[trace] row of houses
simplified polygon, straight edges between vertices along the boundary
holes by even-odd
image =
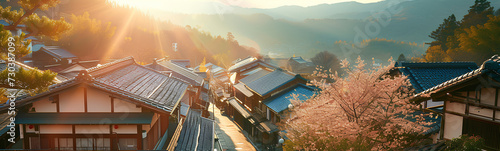
[[[18,111],[16,115],[17,143],[13,144],[6,144],[5,148],[18,149],[80,150],[160,150],[169,148],[171,150],[192,150],[188,148],[197,148],[201,150],[213,150],[215,141],[213,127],[214,121],[208,118],[206,109],[208,98],[202,97],[208,93],[208,83],[202,75],[207,73],[197,73],[164,59],[156,60],[151,64],[143,66],[138,64],[132,56],[90,68],[79,70],[75,77],[64,80],[59,80],[57,84],[51,85],[48,91],[32,96],[26,95],[17,98],[16,105]],[[200,141],[192,141],[193,137],[189,131],[203,131],[203,137],[196,138]],[[2,138],[8,137],[5,132],[10,128],[1,123]],[[8,108],[8,104],[1,104],[0,109],[3,118]]]
[[[429,129],[423,133],[427,135],[436,143],[442,140],[449,140],[459,137],[464,134],[478,136],[484,139],[488,150],[500,150],[500,104],[498,98],[500,75],[500,58],[496,55],[479,66],[472,62],[397,62],[394,67],[389,73],[394,76],[407,76],[414,91],[411,101],[420,104],[421,111],[415,112],[431,112],[439,116],[435,118],[427,118],[426,120],[435,124],[427,125]],[[283,117],[283,112],[292,106],[290,100],[306,100],[318,92],[312,87],[306,85],[307,80],[296,74],[279,68],[265,60],[261,60],[253,57],[238,60],[228,70],[232,89],[227,91],[231,97],[220,101],[227,104],[227,113],[255,142],[270,145],[277,144],[280,138],[286,138],[285,131],[280,130],[276,125]],[[291,98],[291,96],[301,96],[298,98]]]
[[[261,144],[264,146],[276,146],[280,144],[279,140],[285,138],[284,133],[277,125],[284,117],[286,112],[292,105],[291,100],[306,100],[311,97],[316,93],[314,87],[307,86],[308,80],[298,74],[285,70],[267,62],[253,57],[248,57],[236,61],[227,71],[230,76],[230,87],[228,91],[230,97],[220,101],[225,103],[221,107],[225,109],[227,115],[233,118],[235,122],[256,144]],[[297,98],[292,98],[292,96],[297,96]]]

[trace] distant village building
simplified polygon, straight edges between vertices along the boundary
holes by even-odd
[[[47,66],[66,65],[71,64],[78,61],[78,57],[64,49],[61,48],[57,46],[45,46],[40,49],[40,50],[33,53],[33,62],[36,68],[37,67],[43,69]]]
[[[228,114],[232,116],[237,124],[258,142],[267,145],[271,145],[278,144],[278,139],[281,138],[280,131],[276,125],[281,120],[283,111],[286,110],[291,103],[290,100],[293,94],[300,96],[299,100],[305,100],[313,95],[315,90],[311,87],[305,85],[308,81],[299,75],[282,69],[255,58],[249,57],[238,62],[229,68],[231,75],[231,80],[234,90],[234,97],[228,99]]]
[[[180,102],[186,99],[192,101],[193,97],[189,92],[189,83],[182,80],[137,64],[133,58],[125,58],[113,62],[81,71],[76,78],[51,86],[49,91],[32,96],[19,97],[15,104],[19,112],[16,116],[16,122],[19,126],[20,132],[20,142],[23,147],[17,149],[78,150],[153,150],[165,148],[169,143],[160,143],[169,138],[168,132],[173,132],[175,128],[168,130],[171,125],[175,125],[180,118],[179,111]],[[0,111],[6,111],[9,106],[1,106]]]
[[[302,57],[290,57],[292,58],[288,59],[288,67],[286,67],[292,71],[292,72],[300,74],[305,73],[313,73],[314,70],[315,72],[315,66],[312,62],[304,60]]]
[[[499,94],[500,70],[500,58],[496,55],[486,61],[477,69],[467,72],[452,79],[445,81],[415,95],[412,101],[421,102],[429,100],[442,103],[444,112],[440,136],[441,139],[450,140],[464,134],[479,136],[485,140],[486,149],[491,150],[500,150],[500,102],[498,98]]]

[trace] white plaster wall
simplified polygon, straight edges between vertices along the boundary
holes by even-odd
[[[113,124],[112,128],[112,132],[116,132],[118,134],[137,134],[137,125],[118,125],[118,129],[115,129]]]
[[[433,99],[427,101],[427,108],[430,107],[434,107],[439,105],[443,105],[445,103],[443,101],[435,102],[434,102],[431,100]]]
[[[496,89],[492,88],[482,88],[481,91],[481,103],[491,105],[495,105],[495,99]]]
[[[465,104],[461,103],[455,102],[446,101],[445,104],[446,102],[446,109],[447,111],[451,111],[459,113],[465,114],[465,106],[466,108]]]
[[[110,134],[109,125],[75,125],[75,133],[78,134]]]
[[[459,137],[462,133],[463,121],[463,117],[447,113],[445,113],[444,132],[444,138],[446,139],[450,139]]]
[[[39,125],[40,134],[72,134],[72,125]]]
[[[48,97],[46,97],[41,100],[34,102],[32,107],[35,108],[35,112],[57,112],[57,104],[54,102],[53,104],[51,101],[50,102]]]
[[[492,117],[493,115],[493,110],[479,107],[473,106],[469,106],[469,113],[483,116],[488,117]]]
[[[82,87],[74,87],[76,88],[71,88],[59,94],[59,98],[60,112],[84,112],[84,88]]]
[[[87,91],[87,111],[90,112],[111,112],[111,100],[110,95],[99,90],[91,88],[90,87]]]
[[[122,100],[117,98],[114,98],[114,112],[140,112],[142,111],[141,107],[136,107],[136,105]]]

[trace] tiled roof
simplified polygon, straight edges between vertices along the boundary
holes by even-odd
[[[435,86],[441,83],[459,76],[465,73],[469,72],[478,68],[474,62],[445,62],[423,63],[418,63],[396,62],[395,67],[402,73],[409,78],[411,83],[414,88],[416,93],[419,93],[430,88]]]
[[[236,89],[240,92],[244,94],[245,96],[249,97],[253,96],[253,94],[250,90],[249,91],[243,83],[237,83],[239,84],[235,84],[234,87]]]
[[[247,69],[250,69],[256,66],[262,66],[273,69],[279,68],[275,66],[267,63],[262,60],[258,59],[254,57],[250,57],[248,58],[247,58],[238,62],[232,66],[227,70],[230,72],[236,72],[238,73],[243,71]]]
[[[298,84],[296,85],[291,87],[284,90],[279,93],[272,96],[271,97],[264,100],[263,103],[268,107],[277,113],[279,113],[287,109],[291,103],[290,99],[291,100],[296,98],[293,98],[293,95],[297,95],[297,99],[300,101],[304,101],[308,99],[314,95],[315,94],[314,89],[310,87],[303,84]]]
[[[214,124],[213,120],[202,117],[200,112],[193,110],[189,110],[188,114],[182,126],[182,129],[178,137],[178,140],[171,140],[173,141],[177,141],[175,148],[176,151],[209,151],[213,150],[214,138]]]
[[[258,129],[261,129],[268,133],[272,133],[278,131],[279,131],[278,127],[270,121],[267,121],[259,123]]]
[[[176,79],[172,78],[139,65],[133,64],[100,76],[95,78],[96,81],[107,84],[111,86],[130,93],[146,98],[150,99],[167,107],[173,108],[177,102],[182,96],[185,92],[188,86],[188,84]]]
[[[243,117],[247,119],[251,117],[252,117],[252,115],[247,109],[246,110],[244,106],[239,103],[238,102],[236,99],[232,98],[230,98],[228,102],[229,102],[229,104],[235,108]]]
[[[161,60],[156,60],[156,63],[146,65],[146,67],[156,70],[160,71],[164,71],[169,70],[167,71],[172,71],[172,76],[177,77],[188,82],[194,86],[201,86],[204,80],[204,78],[199,76],[199,75],[185,68],[181,67],[180,66],[169,61],[164,59],[159,59]]]
[[[258,78],[256,78],[250,77],[254,75],[249,76],[239,81],[243,83],[249,88],[261,96],[263,96],[269,93],[287,83],[296,78],[297,76],[292,73],[283,70],[278,68],[272,72],[264,75]],[[245,80],[246,78],[250,78],[250,80]]]
[[[173,108],[180,100],[186,91],[188,86],[188,83],[153,70],[136,64],[134,59],[130,57],[92,68],[84,70],[75,78],[61,83],[50,86],[48,91],[32,96],[27,96],[19,97],[18,105],[22,105],[30,103],[37,98],[47,96],[51,94],[79,84],[85,82],[90,86],[140,102],[167,112],[171,112]],[[1,111],[5,108],[0,108]]]
[[[415,95],[415,98],[424,97],[429,97],[430,94],[438,92],[446,88],[454,86],[464,82],[475,78],[480,76],[481,75],[487,75],[491,77],[493,79],[497,81],[500,81],[500,58],[498,55],[494,55],[494,56],[483,63],[480,68],[477,69],[458,76],[457,77],[441,83],[433,87],[426,90]]]
[[[75,55],[57,46],[45,46],[40,49],[46,51],[47,53],[53,56],[61,59],[70,58],[78,58]]]
[[[301,57],[291,57],[290,59],[302,64],[303,63],[309,63],[309,62],[305,60]]]
[[[233,72],[235,70],[244,66],[252,63],[258,60],[258,59],[254,57],[251,57],[247,58],[238,62],[232,66],[230,67],[229,67],[228,71]]]
[[[256,68],[258,69],[255,69],[249,72],[249,74],[244,74],[242,75],[247,75],[247,76],[239,80],[239,82],[244,83],[250,83],[268,74],[272,73],[272,71],[267,70],[260,68]]]
[[[181,67],[185,68],[190,67],[190,60],[186,59],[173,59],[169,61]]]

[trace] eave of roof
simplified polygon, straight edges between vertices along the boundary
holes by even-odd
[[[430,63],[424,62],[396,62],[394,66],[399,72],[408,77],[416,93],[419,93],[425,90],[433,87],[441,83],[454,78],[462,74],[469,72],[478,68],[474,62],[428,62]]]
[[[490,59],[485,61],[481,66],[481,67],[477,69],[467,73],[460,76],[447,81],[440,84],[424,91],[413,96],[411,100],[417,102],[419,102],[431,98],[431,95],[434,94],[438,93],[447,89],[473,79],[477,78],[481,75],[488,74],[488,76],[495,76],[492,78],[500,82],[500,58],[498,55],[494,55]]]

